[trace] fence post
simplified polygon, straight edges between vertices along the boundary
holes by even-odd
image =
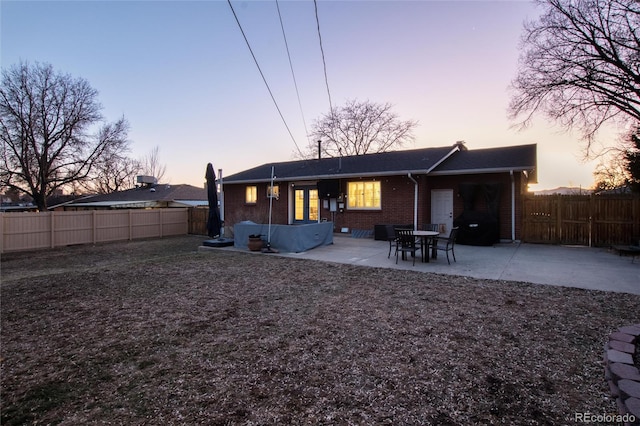
[[[132,222],[132,214],[133,210],[129,208],[128,213],[128,225],[129,229],[128,236],[129,241],[133,240],[132,239],[132,231],[133,227]]]
[[[161,207],[159,210],[159,235],[161,239],[163,236],[163,210]]]
[[[97,239],[97,225],[96,216],[97,212],[96,210],[92,210],[92,241],[95,246]]]
[[[631,237],[637,240],[631,242],[635,245],[640,245],[640,195],[632,201],[632,218],[635,218],[632,228],[633,236]]]
[[[50,216],[50,247],[53,248],[55,247],[55,231],[54,226],[55,220],[54,215],[54,211],[49,211],[51,212],[48,212]]]
[[[0,253],[4,253],[4,222],[5,214],[2,212],[0,212]]]
[[[523,242],[527,242],[526,239],[528,239],[529,231],[529,217],[528,213],[529,209],[529,195],[525,194],[521,199],[521,231],[520,240]]]
[[[562,204],[562,199],[560,195],[556,195],[556,227],[553,240],[553,244],[560,244],[562,240]]]
[[[594,206],[595,202],[593,194],[589,194],[588,211],[588,233],[589,247],[593,247],[592,235],[594,222],[593,224],[594,218]]]

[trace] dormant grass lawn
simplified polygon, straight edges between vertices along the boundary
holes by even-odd
[[[196,252],[203,238],[192,236],[2,255],[1,264],[1,424],[42,424],[421,424],[458,425],[479,424],[572,424],[576,413],[616,413],[605,382],[602,363],[603,345],[608,334],[620,326],[640,322],[640,297],[630,295],[335,264],[257,254],[222,251]]]

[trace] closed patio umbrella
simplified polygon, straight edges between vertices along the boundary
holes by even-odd
[[[219,211],[217,190],[215,181],[216,177],[212,164],[208,162],[206,171],[207,195],[208,197],[209,211],[207,223],[207,228],[208,236],[212,238],[220,236],[221,226],[220,211]]]

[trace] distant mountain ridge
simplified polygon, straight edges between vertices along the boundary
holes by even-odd
[[[593,193],[593,189],[588,189],[577,187],[557,187],[559,188],[533,191],[535,195],[552,195],[556,194],[561,195],[587,195]]]

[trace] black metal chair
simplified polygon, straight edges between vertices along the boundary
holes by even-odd
[[[385,226],[386,230],[387,239],[389,243],[389,249],[388,258],[390,258],[390,256],[392,248],[396,247],[397,245],[397,239],[395,229],[393,225],[387,225]]]
[[[405,258],[407,253],[411,253],[413,260],[413,264],[415,267],[415,260],[417,251],[421,250],[421,247],[417,244],[412,230],[402,229],[395,229],[397,239],[396,242],[396,265],[398,262],[398,257],[401,252],[403,259]]]
[[[454,262],[456,262],[454,247],[455,249],[455,242],[459,228],[455,227],[451,229],[449,236],[445,238],[441,237],[435,237],[433,241],[434,246],[436,250],[445,251],[446,253],[448,263],[450,264],[449,255],[450,250],[453,256]]]

